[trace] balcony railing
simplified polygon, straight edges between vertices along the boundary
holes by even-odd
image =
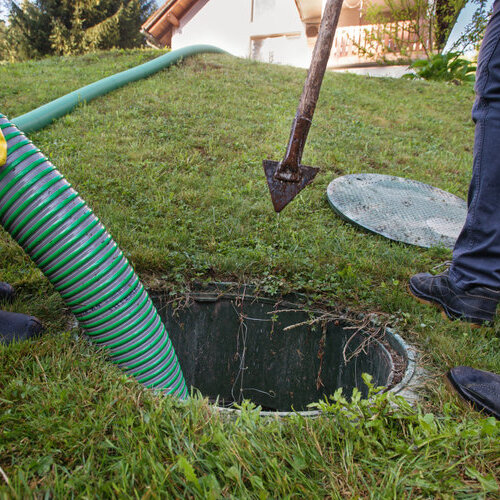
[[[331,52],[330,65],[348,65],[365,63],[379,59],[383,57],[387,60],[397,60],[403,58],[412,58],[419,57],[425,54],[424,45],[414,31],[414,24],[410,20],[383,24],[338,27]]]

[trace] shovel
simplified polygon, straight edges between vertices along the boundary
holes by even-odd
[[[319,168],[300,164],[305,144],[310,127],[330,53],[336,29],[342,6],[343,0],[327,0],[323,15],[317,40],[313,52],[311,64],[292,126],[289,140],[284,159],[280,162],[269,160],[264,160],[263,165],[275,212],[280,212],[306,186],[311,183],[319,170]]]

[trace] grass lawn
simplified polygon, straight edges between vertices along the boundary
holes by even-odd
[[[46,325],[47,335],[38,340],[0,348],[0,498],[164,498],[168,497],[209,498],[498,498],[500,475],[500,423],[464,408],[445,386],[442,376],[450,367],[463,364],[500,373],[500,320],[491,328],[472,329],[465,324],[443,320],[436,311],[412,300],[406,288],[410,275],[433,268],[452,256],[446,248],[424,249],[402,245],[352,228],[334,215],[325,198],[326,185],[338,175],[368,171],[412,178],[466,197],[472,159],[473,125],[469,117],[474,95],[472,87],[327,73],[302,163],[322,167],[318,177],[279,216],[273,212],[262,168],[262,159],[281,160],[305,76],[304,70],[247,61],[217,54],[193,57],[148,79],[130,85],[84,106],[31,137],[99,216],[149,288],[181,291],[200,281],[230,281],[253,283],[270,295],[298,290],[330,310],[347,309],[356,314],[376,313],[419,350],[429,378],[416,409],[385,395],[377,398],[373,407],[362,401],[325,403],[323,418],[262,419],[248,403],[236,419],[215,412],[200,396],[183,403],[151,395],[123,374],[77,334],[71,315],[54,289],[7,233],[0,230],[0,279],[14,284],[19,292],[15,303],[2,308],[37,315]],[[157,50],[114,52],[0,66],[0,112],[12,118],[77,88],[157,56]]]

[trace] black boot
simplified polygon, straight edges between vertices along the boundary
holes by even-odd
[[[411,293],[421,302],[427,304],[433,304],[441,308],[446,317],[453,320],[458,319],[478,325],[488,322],[492,322],[495,317],[497,304],[500,302],[500,290],[495,290],[484,287],[476,287],[466,291],[459,290],[451,281],[449,278],[448,270],[444,273],[434,276],[428,273],[420,273],[414,276],[410,279],[409,288]]]
[[[0,301],[11,302],[13,301],[15,294],[14,288],[9,284],[5,282],[0,282]]]
[[[8,312],[0,310],[0,343],[7,345],[15,341],[20,341],[25,340],[39,336],[43,329],[42,323],[35,317],[24,314]]]
[[[453,387],[463,398],[474,406],[478,411],[482,411],[495,417],[500,420],[500,375],[464,366],[459,366],[450,370],[447,375],[448,379]]]

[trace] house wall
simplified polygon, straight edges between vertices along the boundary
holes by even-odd
[[[250,1],[244,0],[209,0],[211,1],[200,2],[181,19],[179,28],[173,29],[172,44],[172,50],[195,44],[211,44],[221,48],[236,56],[243,57],[249,57],[249,36],[248,27],[251,11]]]
[[[250,23],[249,30],[251,42],[251,58],[259,61],[294,65],[300,67],[309,67],[312,49],[308,44],[304,25],[294,2],[290,0],[255,0],[253,18]]]
[[[293,0],[254,0],[254,6],[253,19],[250,23],[250,31],[252,35],[261,35],[281,33],[300,32],[304,29],[299,13]],[[242,0],[252,4],[251,0]]]
[[[172,48],[175,49],[198,43],[215,45],[239,57],[250,57],[266,62],[272,62],[306,67],[310,64],[311,49],[308,45],[303,24],[293,0],[256,0],[252,18],[252,0],[205,0],[192,9],[182,18],[179,28],[174,29],[172,39]]]
[[[360,26],[360,13],[359,2],[357,8],[350,8],[346,6],[342,9],[341,14],[339,18],[338,25],[339,27],[348,26]],[[352,1],[352,4],[356,5],[356,2]]]
[[[309,67],[315,39],[308,29],[309,38],[306,34],[306,28],[301,19],[294,0],[201,0],[182,17],[179,27],[174,29],[172,35],[172,48],[176,49],[195,44],[209,44],[217,46],[238,57],[251,58],[260,61],[291,65],[305,68]],[[339,21],[337,33],[329,62],[329,67],[338,67],[365,64],[369,61],[358,54],[358,46],[364,43],[366,29],[377,30],[377,26],[368,26],[366,21],[360,17],[361,0],[345,0]],[[371,0],[382,5],[386,0]],[[323,9],[326,2],[322,0]]]

